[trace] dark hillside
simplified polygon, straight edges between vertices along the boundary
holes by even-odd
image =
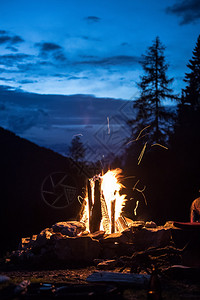
[[[75,182],[78,188],[77,193],[81,194],[81,190],[84,180],[78,176],[77,171],[73,166],[70,160],[50,150],[38,146],[24,139],[20,138],[13,133],[0,127],[0,190],[1,208],[0,212],[1,228],[1,251],[10,249],[16,246],[20,238],[24,236],[36,233],[44,228],[49,226],[58,221],[76,218],[80,205],[75,196],[73,203],[67,206],[66,203],[61,203],[59,209],[52,205],[47,205],[42,198],[41,193],[41,187],[45,177],[54,172],[63,172],[68,174]]]

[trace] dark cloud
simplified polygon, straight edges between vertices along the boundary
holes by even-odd
[[[28,114],[30,115],[22,116],[14,116],[16,115],[10,116],[8,123],[8,126],[10,130],[15,132],[16,133],[22,133],[27,130],[36,125],[38,119],[36,114],[31,114],[33,115]]]
[[[7,34],[8,32],[9,31],[1,30],[0,31],[0,35]]]
[[[98,59],[98,56],[92,55],[79,55],[80,58],[87,59]]]
[[[89,77],[85,76],[71,76],[66,79],[68,80],[76,80],[85,79],[89,79]]]
[[[63,48],[59,45],[54,43],[48,42],[44,42],[42,43],[36,43],[35,46],[39,48],[40,52],[40,55],[44,58],[48,58],[49,56],[58,61],[62,61],[62,62],[66,60],[66,58],[63,52]]]
[[[101,21],[101,18],[100,18],[96,16],[87,16],[89,17],[85,17],[84,20],[85,20],[89,23],[97,23]]]
[[[24,42],[24,41],[20,36],[16,35],[15,36],[5,35],[4,34],[0,36],[0,44],[5,44],[16,45],[16,44]]]
[[[90,41],[95,41],[95,42],[99,41],[98,42],[100,41],[102,41],[98,38],[87,36],[83,35],[85,36],[81,36],[82,39]]]
[[[18,83],[23,84],[37,83],[39,81],[35,80],[23,79],[25,80],[18,81]]]
[[[18,52],[18,49],[15,47],[11,46],[7,46],[6,49],[11,50],[13,52]]]
[[[122,45],[120,46],[128,46],[130,44],[126,42],[124,42],[120,44]]]
[[[35,45],[40,48],[40,51],[45,52],[49,52],[49,51],[51,52],[56,50],[60,50],[62,47],[57,44],[49,42],[46,42],[42,43],[36,43]]]
[[[20,53],[18,54],[13,54],[1,55],[0,58],[0,64],[8,67],[16,66],[19,63],[21,63],[25,61],[33,58],[33,56],[31,55]]]
[[[10,42],[10,37],[8,36],[0,36],[0,44],[4,44],[8,42],[9,40]]]
[[[166,11],[167,13],[174,14],[181,18],[181,20],[180,24],[183,25],[191,23],[194,23],[200,19],[200,1],[198,0],[183,0],[179,1],[173,5],[167,8]]]
[[[139,57],[135,56],[134,56],[118,55],[120,56],[116,56],[99,59],[88,60],[77,63],[80,64],[97,65],[103,65],[101,66],[108,65],[127,65],[134,64],[139,62]]]

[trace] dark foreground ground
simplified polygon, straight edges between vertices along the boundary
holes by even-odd
[[[4,300],[11,299],[92,299],[131,299],[138,300],[147,299],[147,288],[133,288],[130,283],[126,285],[112,284],[95,284],[87,283],[86,278],[95,271],[98,271],[95,266],[89,266],[91,267],[60,270],[43,270],[37,271],[25,270],[5,271],[1,272],[1,275],[5,275],[9,277],[11,281],[0,285],[0,299]],[[162,299],[179,300],[184,300],[189,299],[194,300],[200,300],[200,278],[185,279],[183,278],[173,279],[169,277],[161,278],[162,294]],[[30,281],[28,288],[24,294],[22,293],[17,295],[13,292],[20,283],[25,280]]]

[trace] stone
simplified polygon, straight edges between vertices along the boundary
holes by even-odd
[[[34,250],[38,250],[47,245],[47,244],[50,240],[51,237],[53,233],[53,230],[51,228],[47,228],[43,230],[40,232],[41,233],[37,235],[36,239],[32,241],[32,248],[34,248]]]
[[[155,222],[151,221],[147,222],[145,224],[146,229],[147,228],[156,228],[157,226],[157,224]]]
[[[140,227],[144,227],[145,226],[145,222],[143,221],[134,221],[126,217],[124,217],[125,220],[129,228],[130,227],[136,228]]]
[[[135,246],[136,251],[142,251],[147,249],[151,247],[155,247],[157,248],[161,247],[161,248],[166,246],[170,244],[171,238],[171,231],[172,230],[161,227],[156,227],[158,228],[144,228],[140,230],[135,232],[133,236],[133,242]]]
[[[66,237],[63,239],[59,239],[56,241],[54,249],[56,257],[60,260],[68,262],[90,262],[94,260],[92,259],[98,258],[101,250],[101,245],[100,247],[99,241],[95,240],[88,236],[84,236],[82,237]]]
[[[31,238],[29,237],[25,237],[27,238],[22,238],[19,244],[18,248],[19,250],[26,249],[30,246],[31,242]]]
[[[105,233],[105,231],[99,231],[92,233],[91,233],[87,235],[94,239],[99,240],[100,240],[104,237]]]
[[[84,224],[80,222],[76,221],[70,221],[66,222],[59,222],[53,225],[52,228],[54,232],[60,232],[64,235],[71,237],[74,237],[78,235],[82,232],[84,232],[86,228]]]
[[[117,264],[117,261],[115,260],[105,260],[101,262],[97,265],[97,267],[98,269],[103,270],[111,270],[115,268]]]

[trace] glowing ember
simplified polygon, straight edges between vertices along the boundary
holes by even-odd
[[[90,231],[90,224],[92,215],[94,210],[95,198],[95,181],[99,179],[100,185],[100,204],[101,222],[100,229],[104,230],[107,233],[112,233],[116,231],[123,231],[118,224],[117,226],[120,216],[121,218],[121,213],[126,201],[126,195],[120,195],[120,191],[124,186],[120,182],[122,170],[118,168],[114,170],[109,170],[108,172],[101,176],[100,175],[95,177],[89,181],[88,194],[86,198],[86,203],[84,212],[81,221],[85,223],[87,230]]]

